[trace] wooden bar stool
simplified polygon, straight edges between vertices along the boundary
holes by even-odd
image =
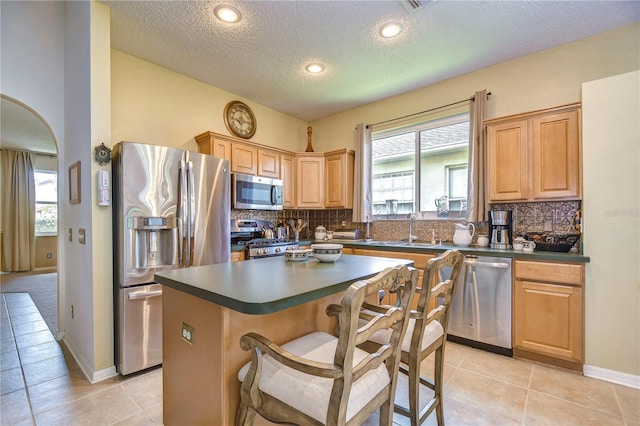
[[[241,382],[241,402],[236,415],[236,425],[253,425],[256,413],[273,422],[311,425],[359,425],[379,409],[381,425],[392,425],[395,389],[398,375],[400,355],[399,347],[407,327],[410,299],[417,283],[418,270],[408,267],[388,268],[369,280],[358,281],[348,288],[339,307],[331,304],[327,309],[327,314],[338,316],[338,337],[322,332],[314,332],[279,346],[257,333],[244,334],[240,342],[242,349],[251,352],[252,360],[239,370],[238,378]],[[379,290],[398,291],[403,295],[398,306],[388,306],[366,320],[360,321],[360,312],[367,297],[377,297]],[[384,332],[388,338],[373,354],[356,347],[371,338],[377,332]]]
[[[411,311],[407,330],[401,346],[401,360],[400,371],[408,376],[409,407],[403,407],[396,403],[394,408],[396,412],[409,417],[413,426],[421,424],[435,409],[438,425],[444,425],[444,418],[442,397],[443,381],[444,353],[450,309],[459,275],[464,261],[464,256],[456,250],[448,250],[436,258],[430,259],[425,267],[422,285],[415,290],[420,294],[417,309]],[[434,381],[420,375],[420,363],[435,351]],[[387,338],[383,332],[377,333],[361,347],[370,352],[377,350]],[[419,406],[419,388],[421,384],[434,391],[434,395],[421,410]],[[428,309],[431,300],[435,300],[435,309]],[[441,279],[448,276],[448,279]]]

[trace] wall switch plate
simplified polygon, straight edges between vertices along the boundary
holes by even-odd
[[[78,237],[79,243],[84,245],[86,240],[85,241],[86,230],[83,228],[79,228],[79,235]]]
[[[73,232],[72,228],[69,228],[68,231],[68,241],[72,242],[73,238]]]
[[[186,341],[188,343],[192,345],[194,344],[194,339],[195,331],[193,327],[183,322],[182,325],[182,339]]]

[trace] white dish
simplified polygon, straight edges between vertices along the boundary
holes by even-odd
[[[298,262],[302,262],[307,260],[310,252],[308,249],[289,249],[285,251],[285,258],[287,261]]]
[[[342,253],[343,245],[341,244],[321,243],[323,244],[312,244],[311,247],[314,256],[319,262],[328,263],[334,262],[339,259]]]

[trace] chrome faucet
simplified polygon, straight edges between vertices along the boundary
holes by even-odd
[[[412,232],[413,220],[416,219],[416,214],[412,213],[410,213],[409,216],[409,231],[408,242],[411,246],[413,243],[413,237]]]

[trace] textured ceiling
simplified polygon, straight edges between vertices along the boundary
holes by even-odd
[[[640,20],[640,1],[460,1],[436,0],[411,13],[400,1],[115,1],[103,0],[112,10],[112,47],[192,77],[239,96],[307,121],[316,120],[341,111],[422,87],[504,61],[546,49]],[[220,3],[235,5],[241,12],[245,20],[235,25],[222,23],[213,17],[213,8]],[[382,40],[377,34],[378,27],[389,20],[400,21],[406,30],[395,40]],[[302,69],[309,61],[321,61],[328,67],[323,74],[311,76]]]
[[[462,1],[436,0],[411,13],[401,1],[105,1],[111,8],[112,47],[199,80],[231,93],[306,121],[316,120],[341,111],[425,86],[501,62],[566,43],[640,20],[640,1]],[[2,146],[45,152],[55,152],[54,140],[39,119],[12,102],[2,99],[0,115],[2,119]],[[236,5],[245,19],[237,25],[224,24],[213,18],[213,7],[222,3]],[[391,20],[401,22],[406,30],[395,40],[382,40],[377,35],[378,26]],[[302,70],[309,61],[321,61],[328,67],[323,74],[312,76]]]

